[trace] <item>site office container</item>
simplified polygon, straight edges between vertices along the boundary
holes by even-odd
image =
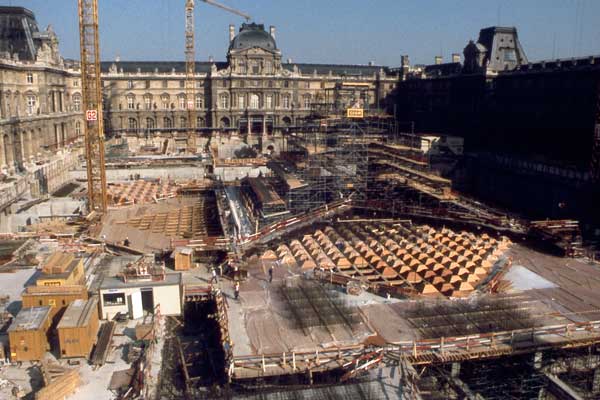
[[[8,330],[9,338],[10,358],[12,362],[42,360],[46,352],[50,350],[50,345],[48,339],[48,335],[52,322],[50,316],[50,306],[39,307],[23,308],[12,323]]]
[[[98,304],[98,297],[93,297],[88,300],[76,300],[70,304],[65,311],[57,327],[59,341],[60,358],[83,357],[88,358],[94,345],[96,344],[99,325]]]
[[[26,288],[22,295],[22,299],[23,307],[32,307],[51,306],[50,316],[52,323],[56,324],[64,311],[69,304],[78,299],[87,300],[89,296],[86,287],[82,285],[74,285],[70,286],[31,286]]]

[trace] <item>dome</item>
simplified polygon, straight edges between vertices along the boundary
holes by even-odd
[[[230,50],[239,50],[257,47],[270,51],[274,51],[277,50],[276,43],[273,37],[264,29],[264,25],[253,23],[249,24],[243,23],[239,32],[232,41],[230,46]]]

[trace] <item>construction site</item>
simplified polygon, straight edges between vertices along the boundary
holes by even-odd
[[[356,78],[341,79],[310,102],[306,115],[280,125],[274,119],[245,117],[239,126],[199,127],[194,102],[186,103],[187,127],[174,134],[157,128],[146,130],[144,139],[126,130],[115,133],[104,127],[97,0],[79,1],[81,45],[80,69],[84,136],[65,150],[48,156],[49,174],[31,171],[20,179],[3,181],[0,244],[0,398],[49,400],[70,399],[480,399],[600,399],[600,267],[595,250],[583,241],[578,220],[530,220],[519,214],[488,205],[458,191],[447,171],[462,159],[460,139],[413,133],[383,109],[369,102],[371,86]],[[185,1],[186,76],[183,87],[190,99],[195,92],[194,1]],[[208,4],[248,19],[246,13],[206,0]],[[44,186],[25,188],[33,175]]]

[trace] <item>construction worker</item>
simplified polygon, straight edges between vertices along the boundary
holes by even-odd
[[[125,247],[129,247],[130,243],[129,239],[128,238],[127,236],[124,240],[123,245]]]
[[[237,281],[235,282],[234,291],[234,296],[235,300],[238,300],[239,298],[239,287],[240,289],[239,281]]]
[[[268,272],[269,278],[269,283],[271,283],[273,279],[273,265],[270,265]]]
[[[210,283],[217,283],[218,285],[218,279],[217,272],[215,267],[214,266],[211,270],[212,275]]]

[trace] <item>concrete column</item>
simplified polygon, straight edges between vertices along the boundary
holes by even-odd
[[[32,157],[34,156],[33,151],[33,142],[32,144],[33,138],[32,131],[30,130],[25,132],[24,139],[25,140],[24,147],[26,150],[26,155],[24,159],[29,162]]]
[[[592,384],[591,393],[594,395],[600,394],[600,367],[596,367],[594,371],[593,379]]]
[[[267,135],[267,128],[266,124],[267,118],[266,120],[266,115],[263,115],[262,122],[263,131],[262,132],[263,135]]]
[[[534,368],[538,370],[541,369],[542,365],[543,353],[538,351],[534,355]]]
[[[10,168],[14,167],[14,147],[12,141],[12,134],[9,134],[5,136],[3,141],[5,148],[5,162],[6,166],[10,169]]]
[[[457,362],[451,364],[451,376],[455,378],[457,378],[460,374],[461,364]]]
[[[19,146],[20,144],[21,162],[21,163],[25,163],[27,161],[26,146],[26,131],[21,131],[19,134],[20,141]]]
[[[0,168],[4,168],[6,166],[5,153],[4,135],[3,132],[0,131]]]
[[[250,135],[251,135],[251,118],[248,114],[247,119],[247,134]]]

